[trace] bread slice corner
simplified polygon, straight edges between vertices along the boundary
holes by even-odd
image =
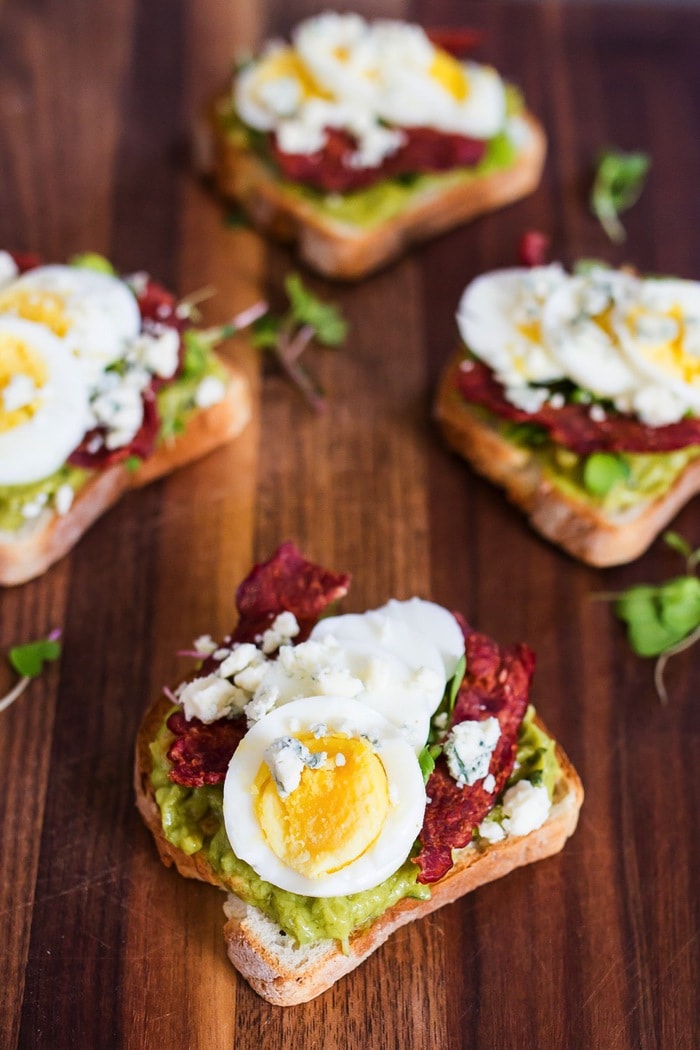
[[[224,362],[228,375],[225,394],[222,401],[208,408],[193,412],[183,433],[161,444],[151,456],[133,473],[128,471],[123,464],[117,464],[94,474],[77,494],[68,512],[60,516],[49,508],[16,531],[0,530],[0,586],[11,586],[26,582],[40,575],[72,549],[89,527],[130,489],[143,486],[205,455],[237,435],[246,425],[252,415],[252,400],[247,379],[237,366]]]
[[[468,182],[418,190],[399,214],[368,226],[349,224],[323,214],[309,201],[290,192],[271,169],[252,150],[242,147],[226,130],[220,117],[230,106],[230,95],[217,96],[195,136],[199,165],[211,175],[218,191],[225,197],[237,201],[257,228],[274,239],[296,243],[300,257],[310,268],[325,276],[340,280],[356,280],[382,267],[402,254],[413,245],[451,229],[477,216],[507,205],[534,191],[540,180],[546,152],[546,137],[541,123],[529,112],[522,114],[522,140],[515,162],[506,168],[476,176]]]
[[[543,474],[536,455],[527,449],[509,442],[460,396],[455,384],[462,356],[459,352],[445,368],[439,382],[434,403],[434,417],[448,445],[471,464],[477,472],[504,489],[509,500],[523,511],[536,531],[578,559],[594,567],[606,567],[627,563],[642,555],[662,529],[700,488],[700,458],[691,462],[662,496],[640,502],[635,508],[618,514],[607,514],[592,503],[578,501],[557,489]]]

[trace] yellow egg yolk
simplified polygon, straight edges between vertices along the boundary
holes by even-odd
[[[469,84],[465,69],[460,62],[444,50],[435,49],[433,60],[428,70],[428,76],[439,84],[457,101],[461,102],[465,100],[469,91]]]
[[[673,323],[675,334],[673,338],[666,338],[656,343],[647,338],[639,349],[649,360],[668,375],[688,385],[697,385],[700,381],[700,357],[685,350],[684,344],[686,332],[684,314],[680,306],[674,306],[663,315],[664,319]],[[627,322],[632,331],[647,319],[651,318],[652,322],[658,320],[658,316],[640,308],[630,312]]]
[[[255,781],[256,797],[254,806],[258,822],[273,852],[289,867],[308,878],[319,879],[346,867],[364,854],[376,840],[384,824],[390,805],[386,773],[380,759],[366,740],[337,735],[316,738],[310,734],[300,734],[297,738],[312,752],[326,752],[326,763],[318,769],[304,768],[299,786],[282,800],[266,763],[262,764]]]
[[[296,81],[299,86],[302,98],[306,100],[312,98],[332,99],[333,95],[320,86],[299,55],[291,48],[285,48],[274,52],[265,58],[260,64],[255,78],[258,86],[277,80],[288,78]]]
[[[41,323],[53,331],[59,337],[63,338],[68,332],[70,325],[63,298],[55,293],[33,289],[15,288],[9,287],[7,291],[0,295],[0,313],[7,313],[37,323]]]
[[[46,382],[47,376],[46,366],[42,358],[25,342],[16,336],[8,333],[0,333],[0,433],[8,431],[29,421],[40,406],[40,398],[35,396],[28,403],[16,408],[6,408],[5,394],[15,377],[25,376],[38,391]]]

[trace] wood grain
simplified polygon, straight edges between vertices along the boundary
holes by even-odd
[[[311,286],[344,306],[352,333],[342,350],[309,350],[309,363],[328,390],[330,410],[319,417],[241,341],[226,348],[251,377],[259,408],[242,438],[206,460],[124,500],[90,531],[73,554],[39,580],[0,594],[0,648],[63,627],[65,655],[0,721],[0,1048],[103,1047],[131,1050],[364,1046],[376,1050],[531,1048],[691,1050],[700,1030],[698,927],[698,661],[692,650],[669,666],[670,705],[661,707],[653,695],[650,664],[632,656],[608,606],[593,596],[678,572],[677,557],[658,544],[635,565],[599,572],[579,565],[532,534],[500,495],[442,448],[430,422],[431,389],[455,345],[454,308],[464,283],[483,269],[512,264],[517,236],[528,227],[551,235],[553,255],[569,261],[584,255],[700,279],[700,145],[698,141],[700,12],[684,7],[470,2],[467,19],[487,32],[483,55],[519,83],[549,132],[550,152],[542,187],[530,199],[438,239],[361,285],[339,288],[311,278]],[[132,804],[130,769],[135,728],[149,699],[184,670],[174,651],[200,633],[223,634],[231,626],[234,588],[249,566],[288,537],[324,564],[354,573],[348,610],[418,593],[463,611],[474,624],[504,641],[524,639],[538,651],[535,700],[581,772],[588,793],[578,832],[560,856],[522,870],[399,932],[358,970],[314,1003],[284,1011],[264,1004],[237,976],[224,955],[220,893],[163,869]],[[5,0],[0,25],[0,243],[60,260],[85,247],[105,252],[124,270],[145,268],[183,294],[210,285],[217,290],[204,308],[206,322],[221,321],[263,292],[276,304],[294,259],[287,251],[224,224],[222,208],[191,174],[187,143],[193,116],[225,77],[234,53],[288,28],[319,5],[185,0],[103,5],[94,0]],[[653,170],[642,200],[625,218],[628,241],[613,248],[586,209],[584,189],[596,151],[608,143],[652,152]],[[427,24],[460,24],[466,9],[455,0],[356,4],[364,13],[416,18]],[[700,544],[696,500],[674,524],[694,545]]]

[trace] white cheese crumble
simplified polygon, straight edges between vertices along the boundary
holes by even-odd
[[[187,720],[197,718],[205,723],[211,723],[222,717],[226,717],[242,709],[247,697],[243,692],[227,680],[214,673],[193,680],[185,685],[178,694],[178,699],[182,706]]]
[[[149,372],[163,379],[171,379],[178,367],[179,357],[180,338],[178,330],[168,325],[154,324],[149,330],[142,333],[132,342],[129,348],[129,356]]]
[[[521,780],[506,791],[503,797],[502,807],[504,816],[503,827],[507,834],[515,836],[525,835],[539,828],[547,818],[550,810],[550,802],[547,790],[544,785],[534,785],[526,780]]]
[[[73,503],[75,494],[73,488],[67,483],[60,486],[57,490],[54,497],[54,506],[57,513],[62,516],[68,513]]]
[[[286,611],[279,614],[262,636],[262,650],[266,655],[274,652],[299,634],[300,627],[293,613]]]
[[[195,404],[198,408],[203,409],[211,407],[224,399],[226,389],[224,384],[220,379],[215,376],[205,376],[197,386],[194,398]]]
[[[320,768],[325,764],[327,757],[326,752],[312,752],[296,738],[288,736],[275,739],[264,752],[264,759],[269,768],[281,799],[285,799],[298,788],[304,767],[315,769]]]
[[[452,728],[444,745],[444,749],[449,771],[459,786],[470,785],[487,776],[491,757],[501,735],[500,726],[497,718],[491,717],[481,721],[469,720],[459,723]]]
[[[212,638],[210,634],[200,636],[194,640],[193,646],[195,651],[205,656],[211,655],[217,648],[217,643]]]
[[[496,843],[501,841],[506,837],[506,833],[504,829],[498,821],[486,818],[478,827],[478,833],[480,837],[490,843]]]

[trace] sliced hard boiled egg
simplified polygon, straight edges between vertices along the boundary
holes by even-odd
[[[20,485],[35,482],[51,475],[61,466],[83,437],[88,416],[87,386],[81,367],[62,341],[43,325],[12,317],[0,317],[0,485]]]
[[[696,411],[700,408],[700,283],[677,279],[646,279],[637,282],[636,293],[618,312],[615,330],[626,359],[632,367],[682,400],[681,415],[687,406]]]
[[[571,278],[560,286],[548,299],[543,316],[543,333],[550,351],[565,375],[581,387],[600,397],[617,397],[639,384],[639,376],[621,350],[615,318],[634,291],[636,280],[627,273],[600,268],[593,270],[590,274]]]
[[[135,297],[126,284],[112,275],[72,266],[52,265],[39,267],[25,273],[0,290],[0,314],[12,315],[44,326],[64,341],[65,345],[78,360],[89,380],[93,382],[103,369],[122,355],[128,342],[140,334],[141,318]]]
[[[392,599],[377,611],[406,624],[425,641],[431,640],[441,654],[446,682],[453,677],[457,664],[465,652],[464,637],[456,617],[445,608],[433,602],[416,597],[406,600]]]
[[[509,387],[557,380],[563,377],[562,367],[553,357],[546,342],[542,324],[544,305],[555,289],[566,286],[567,275],[559,265],[527,269],[510,269],[484,274],[470,283],[463,294],[458,307],[457,322],[460,333],[468,349],[492,368],[500,382]]]
[[[299,700],[276,709],[257,722],[242,740],[230,763],[224,787],[224,818],[227,835],[235,854],[250,865],[260,877],[285,890],[314,897],[345,895],[369,889],[381,883],[404,862],[422,825],[425,806],[425,790],[419,764],[409,744],[388,721],[374,711],[345,698],[323,696]]]

